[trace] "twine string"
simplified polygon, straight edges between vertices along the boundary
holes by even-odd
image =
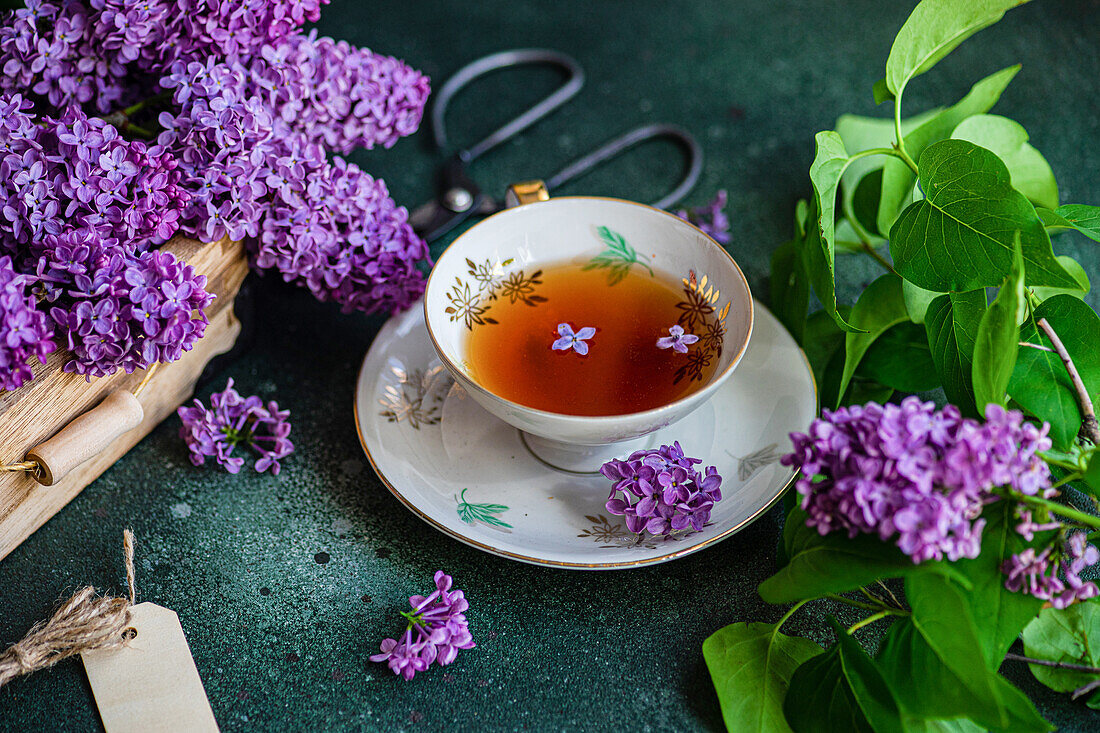
[[[50,619],[36,623],[22,639],[0,654],[0,687],[18,676],[47,668],[62,660],[86,651],[117,648],[126,645],[124,634],[130,623],[131,609],[136,597],[135,587],[133,533],[128,528],[124,532],[123,547],[129,598],[99,596],[92,585],[82,588],[60,606]]]

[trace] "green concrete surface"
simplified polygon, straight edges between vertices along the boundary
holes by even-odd
[[[358,365],[383,319],[339,312],[271,279],[253,280],[255,337],[244,353],[199,388],[203,399],[232,375],[241,390],[273,398],[291,411],[297,450],[278,477],[191,467],[173,416],[0,564],[0,644],[15,641],[63,595],[86,583],[122,592],[121,530],[134,527],[139,597],[177,610],[222,730],[482,730],[653,731],[722,729],[720,712],[699,648],[709,633],[734,620],[777,620],[783,609],[764,605],[754,587],[774,569],[779,513],[774,510],[737,536],[688,558],[655,567],[600,573],[544,569],[495,558],[447,538],[405,510],[373,474],[356,439],[351,402]],[[707,155],[703,179],[688,201],[702,204],[719,186],[730,190],[734,253],[758,295],[767,296],[768,255],[790,232],[794,202],[807,194],[813,135],[843,112],[876,113],[869,87],[881,76],[891,41],[911,2],[589,0],[335,1],[324,9],[320,31],[406,59],[440,82],[461,65],[488,52],[522,46],[554,47],[575,55],[588,70],[588,86],[568,107],[476,164],[472,174],[497,194],[512,180],[546,175],[599,142],[640,122],[678,122],[698,135]],[[995,110],[1022,122],[1059,177],[1063,202],[1100,203],[1100,50],[1100,1],[1044,0],[1017,10],[969,42],[905,93],[911,111],[956,100],[978,78],[1017,61],[1024,67]],[[395,632],[407,595],[424,591],[436,569],[448,570],[471,599],[470,623],[478,648],[407,683],[367,659],[382,638]],[[73,660],[0,689],[0,730],[96,731],[100,724],[82,666]],[[451,121],[455,137],[467,141],[552,87],[553,74],[509,72],[484,81],[455,103]],[[670,185],[680,165],[675,149],[655,142],[561,191],[653,199]],[[351,158],[387,181],[396,199],[412,207],[431,195],[435,157],[422,134],[387,151],[361,151]],[[1005,671],[1061,730],[1097,730],[1099,714],[1043,688],[1018,665]],[[846,610],[817,602],[791,620],[790,631],[828,642],[827,612],[854,623]],[[849,300],[877,274],[873,264],[840,259],[841,298]],[[1055,247],[1079,258],[1099,284],[1096,244],[1068,234]]]

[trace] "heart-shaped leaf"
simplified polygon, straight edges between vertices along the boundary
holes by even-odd
[[[1064,609],[1045,608],[1024,630],[1022,635],[1025,652],[1028,656],[1053,662],[1060,662],[1095,667],[1100,666],[1100,608],[1095,602],[1082,602],[1073,604]],[[1073,691],[1097,678],[1095,674],[1040,665],[1029,665],[1032,672],[1041,683],[1059,692]]]
[[[971,290],[1000,284],[1012,269],[1014,241],[1018,233],[1026,271],[1026,281],[1031,284],[1073,288],[1078,284],[1055,258],[1045,228],[1026,198],[1012,188],[1006,166],[991,152],[964,140],[944,140],[928,147],[920,158],[921,183],[926,197],[908,206],[891,229],[891,254],[899,274],[924,289],[942,292]]]
[[[815,136],[816,148],[815,158],[809,171],[815,194],[815,206],[810,209],[816,211],[819,225],[814,228],[819,235],[817,243],[808,240],[805,250],[807,268],[813,288],[825,310],[844,331],[856,331],[860,330],[848,324],[838,312],[835,288],[835,256],[834,247],[837,189],[849,158],[839,134],[832,131],[822,131]]]
[[[1057,207],[1059,202],[1058,187],[1052,170],[1042,154],[1028,143],[1028,133],[1020,124],[1008,118],[996,115],[978,114],[963,120],[952,133],[952,138],[968,140],[993,152],[1004,162],[1010,174],[1012,187],[1023,194],[1036,205],[1051,208]]]
[[[971,115],[987,112],[998,100],[1004,90],[1020,69],[1019,64],[1001,70],[977,82],[966,96],[954,105],[940,112],[907,133],[903,130],[903,141],[907,152],[916,161],[926,148],[935,142],[949,138],[958,124]],[[902,209],[912,201],[916,176],[906,163],[896,158],[888,158],[883,164],[883,177],[878,215],[878,231],[888,233]]]
[[[702,645],[703,655],[716,690],[726,725],[729,730],[752,731],[759,733],[779,733],[790,730],[783,713],[783,705],[793,673],[804,662],[822,653],[822,648],[811,640],[783,635],[774,624],[740,622],[724,627],[707,638]]]

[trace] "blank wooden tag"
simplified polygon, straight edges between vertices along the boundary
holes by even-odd
[[[106,733],[217,732],[218,728],[178,617],[174,611],[149,603],[140,603],[131,608],[131,626],[138,633],[122,649],[87,652],[81,655]]]

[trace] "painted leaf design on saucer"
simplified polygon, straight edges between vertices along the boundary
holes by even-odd
[[[586,520],[592,523],[591,527],[582,529],[577,536],[581,538],[589,538],[598,543],[601,549],[642,548],[650,550],[655,550],[659,544],[678,541],[696,533],[694,529],[677,530],[666,536],[655,536],[645,532],[637,534],[631,532],[620,522],[613,522],[602,514],[584,516]],[[709,521],[704,527],[710,526]]]
[[[419,430],[421,425],[435,425],[440,422],[442,404],[453,380],[442,364],[438,364],[425,370],[416,369],[409,372],[398,360],[393,360],[390,365],[390,374],[394,383],[385,385],[379,403],[384,409],[378,413],[392,423],[398,423],[405,421],[413,428]]]
[[[738,470],[738,477],[742,482],[747,481],[759,470],[778,461],[782,454],[777,443],[772,443],[743,457],[735,456],[727,451],[729,455],[739,461]]]
[[[495,527],[511,529],[511,525],[494,516],[508,511],[508,506],[492,503],[475,503],[467,502],[465,498],[468,488],[464,488],[459,496],[454,497],[457,503],[457,512],[460,519],[467,524],[472,525],[478,522]]]
[[[589,261],[582,269],[589,270],[600,268],[608,270],[608,284],[613,286],[622,281],[632,265],[637,264],[645,267],[653,277],[653,269],[644,261],[640,259],[636,250],[630,246],[622,235],[605,226],[599,226],[596,230],[598,236],[605,248],[601,253]]]

